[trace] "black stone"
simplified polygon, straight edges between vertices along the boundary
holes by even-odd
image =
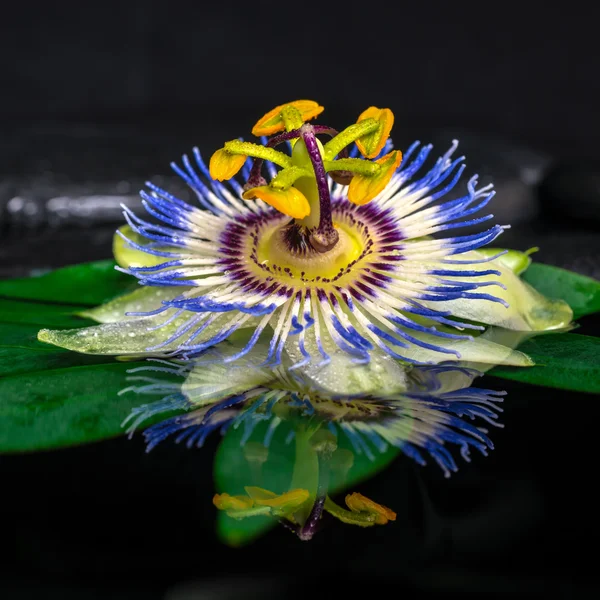
[[[591,229],[597,230],[600,225],[600,161],[588,161],[572,162],[558,164],[551,168],[539,186],[539,196],[544,213],[547,217],[559,222],[569,221]]]
[[[395,147],[405,151],[414,139],[418,139],[424,144],[432,143],[434,147],[427,162],[420,171],[424,173],[426,168],[432,166],[434,160],[445,153],[455,138],[459,143],[453,158],[464,156],[466,167],[460,183],[442,199],[449,200],[465,195],[467,191],[467,182],[475,174],[479,175],[478,188],[493,182],[496,195],[486,208],[469,218],[494,214],[493,223],[516,225],[536,221],[540,215],[540,209],[536,187],[544,176],[552,161],[551,155],[528,145],[497,135],[479,133],[471,130],[455,128],[441,128],[433,130],[423,129],[416,131],[404,129],[394,136]],[[462,234],[470,233],[481,230],[482,224],[471,228],[456,230]]]

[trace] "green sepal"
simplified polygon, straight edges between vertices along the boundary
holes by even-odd
[[[148,253],[133,247],[126,241],[128,240],[142,247],[152,245],[154,250],[169,252],[180,251],[180,249],[167,246],[162,246],[158,247],[149,239],[137,233],[128,225],[122,225],[113,236],[113,253],[115,260],[120,267],[124,268],[149,267],[158,265],[167,262],[169,258]]]

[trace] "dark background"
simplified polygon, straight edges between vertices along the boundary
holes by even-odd
[[[146,178],[174,186],[167,164],[197,144],[207,156],[226,140],[248,133],[257,118],[276,104],[303,97],[317,100],[327,108],[320,121],[341,129],[369,105],[389,106],[397,116],[393,136],[401,149],[416,137],[444,151],[453,137],[460,137],[469,168],[499,188],[493,209],[500,221],[514,225],[501,242],[519,249],[540,245],[539,260],[600,277],[600,222],[598,9],[581,3],[485,2],[472,3],[405,2],[311,7],[302,3],[204,3],[197,1],[62,2],[59,7],[23,2],[4,7],[0,25],[0,276],[7,276],[109,256],[112,232],[121,222],[119,202],[137,205],[136,193]],[[410,593],[414,596],[461,594],[581,597],[597,589],[594,549],[599,532],[594,489],[596,424],[592,397],[490,381],[488,385],[509,389],[504,430],[495,432],[496,451],[445,481],[435,467],[417,468],[404,459],[360,488],[367,495],[393,507],[400,514],[397,523],[372,532],[332,526],[307,545],[278,530],[248,549],[232,550],[219,545],[213,534],[211,462],[216,440],[195,453],[167,444],[147,456],[140,441],[115,440],[76,449],[0,458],[2,528],[0,596],[4,598],[199,598],[330,593]],[[583,319],[581,333],[599,334],[598,319]]]

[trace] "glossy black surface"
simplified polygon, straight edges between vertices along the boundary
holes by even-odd
[[[501,238],[502,244],[520,249],[541,246],[537,259],[600,278],[597,194],[584,194],[589,218],[577,219],[576,197],[545,177],[584,158],[596,160],[600,123],[594,8],[583,16],[572,7],[527,13],[504,3],[464,12],[449,4],[440,12],[428,3],[379,10],[371,34],[362,33],[370,6],[357,11],[311,13],[303,8],[298,27],[291,8],[247,4],[239,11],[227,3],[204,9],[196,2],[107,2],[90,7],[76,2],[31,10],[19,4],[0,25],[0,68],[3,80],[0,108],[0,275],[5,277],[109,256],[112,233],[121,222],[118,202],[137,203],[136,191],[148,177],[184,191],[169,173],[168,164],[196,144],[208,155],[224,141],[246,133],[256,118],[275,104],[297,97],[313,97],[325,105],[333,126],[342,126],[370,104],[389,105],[396,114],[395,140],[401,148],[417,137],[444,150],[453,136],[463,138],[469,170],[496,182],[499,221],[516,225]],[[420,597],[475,593],[483,597],[512,595],[584,597],[597,592],[595,545],[599,532],[595,497],[597,414],[594,397],[489,379],[489,386],[508,389],[503,429],[492,432],[496,448],[489,458],[477,457],[447,481],[434,465],[423,469],[402,458],[359,489],[395,509],[400,518],[392,525],[367,532],[333,523],[308,544],[279,528],[247,549],[232,550],[215,539],[211,464],[217,441],[214,437],[202,451],[189,451],[168,443],[146,456],[141,440],[120,439],[56,452],[0,457],[2,536],[0,544],[0,596],[4,598],[171,598],[317,597],[381,592]],[[580,333],[600,334],[599,318],[584,318]]]

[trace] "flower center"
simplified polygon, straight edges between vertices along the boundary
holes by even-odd
[[[279,133],[269,139],[263,138],[263,146],[238,140],[228,142],[212,156],[209,169],[211,177],[220,181],[233,177],[243,166],[248,156],[254,159],[241,195],[245,200],[260,199],[282,213],[295,219],[297,230],[290,238],[290,249],[294,251],[294,237],[301,238],[298,245],[309,247],[316,253],[332,253],[340,242],[341,231],[333,222],[328,175],[340,185],[349,185],[348,198],[352,203],[362,205],[368,203],[383,190],[400,164],[403,155],[397,150],[378,158],[386,146],[393,121],[393,114],[389,109],[369,108],[360,115],[358,121],[341,132],[330,127],[306,123],[324,110],[314,101],[299,100],[276,107],[261,118],[253,128],[253,134],[264,136]],[[261,171],[265,159],[281,168],[279,172],[272,172],[272,179],[268,184]],[[348,157],[349,144],[355,144],[365,159]],[[285,142],[292,146],[291,156],[274,149]],[[322,134],[333,138],[324,145],[315,137]],[[344,243],[340,256],[348,255],[349,245]],[[330,266],[337,262],[337,254],[329,260]]]
[[[316,251],[311,243],[311,230],[295,223],[291,223],[283,226],[275,225],[262,231],[256,249],[256,256],[258,264],[288,273],[292,277],[299,279],[333,279],[360,258],[365,248],[366,240],[358,231],[354,230],[346,223],[337,223],[333,225],[338,238],[337,243],[327,253]]]

